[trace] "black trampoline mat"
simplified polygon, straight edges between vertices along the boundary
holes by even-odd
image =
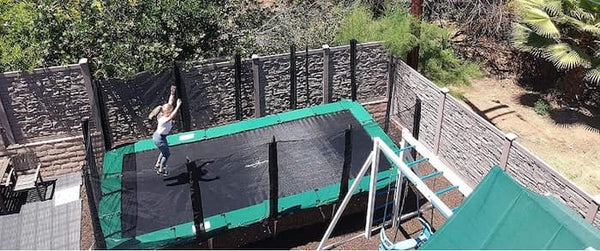
[[[315,116],[212,139],[174,146],[170,148],[171,154],[168,163],[169,177],[158,176],[153,168],[159,153],[157,149],[125,155],[123,163],[122,190],[122,211],[121,220],[123,237],[133,237],[158,230],[193,221],[193,217],[187,173],[185,163],[186,157],[202,167],[203,173],[200,181],[204,218],[257,204],[268,199],[269,186],[268,167],[268,144],[275,135],[277,142],[279,173],[279,197],[300,193],[340,182],[342,170],[344,146],[344,130],[352,125],[352,138],[353,152],[350,178],[355,178],[372,149],[372,142],[369,135],[348,110],[336,113]],[[387,170],[390,165],[380,160],[380,171]]]

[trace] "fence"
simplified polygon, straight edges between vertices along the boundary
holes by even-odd
[[[517,136],[503,133],[493,125],[449,95],[447,89],[438,87],[400,60],[396,60],[394,71],[391,111],[391,119],[412,130],[412,111],[417,97],[422,101],[419,138],[426,146],[439,155],[443,162],[451,166],[469,183],[474,186],[486,175],[491,167],[496,164],[500,165],[516,180],[523,185],[539,193],[550,193],[557,196],[587,220],[596,226],[600,227],[600,214],[598,210],[598,203],[593,200],[590,195],[580,189],[518,143],[514,141]]]
[[[151,136],[153,124],[145,118],[154,106],[165,102],[170,84],[178,86],[179,96],[184,102],[174,131],[202,129],[232,122],[242,119],[278,113],[292,109],[292,104],[297,108],[337,101],[343,98],[352,98],[352,83],[354,78],[357,100],[364,102],[385,99],[388,82],[388,55],[380,43],[366,43],[353,46],[325,47],[316,50],[294,51],[288,54],[261,56],[254,55],[251,59],[240,59],[229,62],[205,63],[178,63],[173,68],[157,74],[142,73],[129,80],[112,79],[99,82],[100,96],[96,99],[103,100],[107,121],[107,138],[111,141],[108,148]],[[351,53],[354,57],[355,67],[351,64]]]

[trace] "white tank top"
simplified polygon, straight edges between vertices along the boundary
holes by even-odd
[[[168,135],[170,131],[172,128],[172,121],[167,119],[169,118],[167,117],[166,117],[161,114],[160,114],[157,119],[158,123],[157,127],[156,132],[162,135]]]

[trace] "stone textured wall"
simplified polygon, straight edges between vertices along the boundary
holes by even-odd
[[[289,55],[282,55],[280,56],[268,57],[262,58],[258,60],[259,78],[260,84],[264,86],[265,104],[265,115],[278,113],[280,112],[290,110],[290,73],[289,74],[290,64]]]
[[[452,97],[447,95],[444,108],[440,141],[439,155],[442,161],[450,166],[470,184],[475,185],[480,182],[492,166],[499,164],[506,138],[500,130]],[[410,127],[412,123],[412,112],[402,113],[414,104],[415,97],[422,98],[422,113],[419,139],[430,149],[434,148],[434,141],[438,116],[437,111],[442,95],[441,90],[434,84],[400,61],[396,65],[391,116],[401,124]],[[551,193],[560,199],[584,217],[592,201],[589,195],[567,180],[538,158],[516,142],[514,142],[508,154],[507,172],[518,182],[528,188],[539,193]],[[593,224],[600,228],[600,217],[597,213]]]
[[[46,141],[47,143],[40,142],[23,145],[17,145],[9,148],[7,154],[12,155],[21,152],[35,152],[37,159],[41,165],[41,169],[42,177],[45,178],[56,176],[81,170],[80,169],[85,160],[85,150],[82,136],[76,136],[74,137],[63,138],[56,140]],[[29,171],[30,173],[34,172],[34,166]]]
[[[323,80],[323,53],[320,51],[309,51],[308,58],[308,86],[306,80],[307,73],[306,64],[306,54],[297,55],[296,60],[297,86],[297,107],[300,108],[321,104],[323,101],[323,92],[322,88]]]
[[[334,102],[338,101],[342,99],[347,99],[351,98],[350,64],[350,55],[349,46],[344,46],[342,47],[337,47],[331,48],[330,54],[329,69],[331,88],[331,101]]]
[[[381,100],[379,101],[375,101],[363,104],[363,106],[371,115],[378,123],[380,127],[384,128],[386,109],[387,111],[387,101],[385,100]]]
[[[500,158],[502,154],[502,147],[504,143],[504,136],[499,130],[484,123],[480,120],[473,117],[473,114],[468,111],[457,101],[448,94],[447,99],[445,103],[440,142],[439,155],[452,165],[461,167],[457,172],[464,178],[468,178],[471,184],[477,184],[488,173],[492,166],[500,164]]]
[[[104,80],[99,83],[99,87],[102,91],[109,132],[112,142],[113,147],[119,145],[136,141],[140,139],[149,138],[156,128],[156,123],[155,119],[151,121],[146,118],[154,107],[166,103],[169,95],[170,86],[174,84],[174,77],[171,70],[157,74],[152,74],[147,72],[138,74],[135,78],[125,80],[117,79]],[[173,126],[173,132],[179,131],[181,124],[177,119]]]
[[[362,102],[377,100],[383,98],[387,95],[389,55],[385,49],[380,44],[365,44],[361,45],[357,45],[357,57],[356,78],[358,88],[357,89],[357,99]]]
[[[181,82],[185,86],[191,119],[191,129],[200,129],[232,122],[236,120],[235,109],[235,68],[233,63],[229,62],[224,63],[201,65],[187,67],[181,70]],[[244,119],[253,115],[253,108],[252,100],[253,90],[251,66],[250,60],[242,63],[242,111]]]
[[[421,99],[421,117],[419,131],[419,140],[423,142],[428,147],[432,148],[436,130],[437,116],[437,111],[440,99],[442,95],[438,87],[433,84],[423,76],[413,71],[409,66],[400,61],[396,66],[394,82],[394,87],[392,101],[392,117],[412,131],[413,118],[414,114],[414,108],[417,97]]]
[[[15,74],[3,74],[0,78],[0,98],[4,106],[16,143],[22,143],[34,142],[41,139],[64,137],[81,134],[80,126],[82,117],[91,115],[90,103],[86,91],[82,72],[79,65],[66,66],[43,70],[37,70],[33,73]]]
[[[563,180],[558,173],[548,168],[540,160],[533,156],[523,147],[519,143],[514,143],[509,154],[509,159],[507,167],[507,172],[521,184],[540,194],[551,193],[564,202],[585,218],[591,199],[583,194],[571,183]]]

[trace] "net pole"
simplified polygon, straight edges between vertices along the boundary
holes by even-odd
[[[338,201],[342,201],[344,197],[348,191],[349,175],[351,166],[352,152],[352,126],[350,125],[345,131],[345,139],[344,158],[340,188],[339,196],[338,197]]]
[[[386,106],[386,110],[384,122],[384,132],[388,134],[389,128],[391,109],[391,105],[393,98],[393,92],[395,77],[395,58],[393,54],[391,54],[389,58],[388,70],[387,101]]]
[[[295,108],[296,110],[297,102],[297,86],[296,65],[296,49],[294,44],[290,44],[290,67],[289,71],[290,75],[290,109],[294,110]]]
[[[235,55],[235,78],[234,82],[235,92],[235,110],[236,120],[242,120],[242,116],[241,97],[241,56],[239,52],[238,51]]]
[[[277,143],[274,135],[272,141],[269,145],[269,185],[270,189],[269,198],[270,203],[269,208],[269,219],[273,220],[277,219],[278,211],[278,170],[277,147]]]
[[[357,40],[355,39],[351,39],[350,42],[350,70],[351,90],[351,97],[352,101],[356,101],[357,97],[356,75],[356,48]]]
[[[196,239],[198,243],[202,242],[205,238],[205,231],[203,209],[201,192],[200,187],[198,181],[198,172],[196,164],[188,158],[186,160],[186,166],[189,177],[190,190],[190,194],[192,202],[193,217]]]

